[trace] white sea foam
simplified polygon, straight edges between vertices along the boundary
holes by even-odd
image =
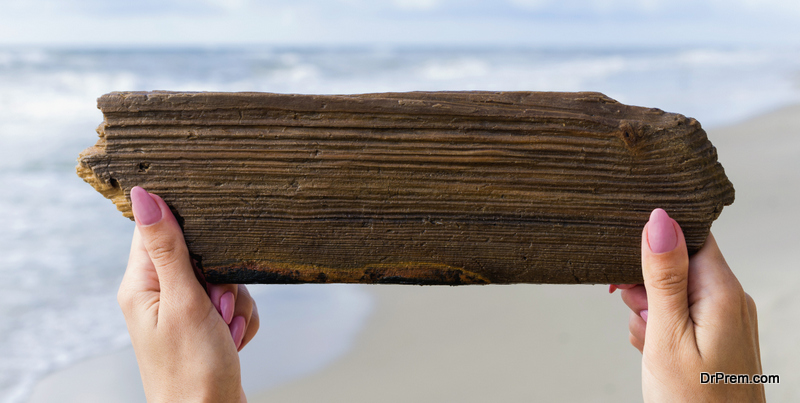
[[[489,49],[261,49],[116,51],[90,50],[0,50],[0,190],[0,293],[0,402],[22,402],[41,375],[89,356],[103,353],[128,344],[124,322],[114,299],[126,262],[132,223],[122,219],[114,207],[73,174],[76,154],[96,141],[95,128],[103,118],[96,108],[96,97],[113,90],[263,91],[297,93],[350,93],[423,90],[497,90],[600,91],[625,103],[652,106],[696,117],[707,126],[735,121],[783,104],[800,100],[800,63],[799,52],[768,49],[587,50]],[[269,357],[272,385],[319,368],[344,353],[369,314],[372,301],[362,286],[255,286],[253,290],[262,314],[261,344],[253,343],[254,356]],[[264,387],[263,380],[250,380],[245,370],[245,387]],[[263,365],[249,362],[246,354],[242,365]]]

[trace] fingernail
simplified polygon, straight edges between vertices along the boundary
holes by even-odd
[[[158,205],[148,192],[140,187],[136,186],[131,189],[130,195],[133,213],[138,223],[145,226],[157,223],[162,217],[162,213]]]
[[[671,251],[677,246],[677,234],[672,221],[668,214],[662,209],[659,208],[652,211],[649,221],[647,225],[648,241],[650,249],[653,253],[663,253]]]
[[[230,325],[230,329],[231,335],[237,349],[237,351],[240,347],[244,336],[245,320],[243,316],[237,316],[231,321]]]
[[[233,316],[235,304],[234,296],[232,292],[227,292],[220,297],[220,312],[226,324],[231,324]]]
[[[612,284],[610,285],[609,286],[609,292],[610,294],[614,292],[617,288],[616,285]]]
[[[647,322],[648,318],[648,310],[641,310],[639,314],[642,319],[646,322]]]

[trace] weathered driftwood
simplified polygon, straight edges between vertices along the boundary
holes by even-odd
[[[97,101],[106,118],[99,128],[100,141],[80,155],[78,173],[130,218],[129,190],[136,184],[163,197],[182,222],[187,243],[209,282],[252,283],[341,282],[435,284],[515,283],[640,283],[640,233],[652,208],[663,207],[683,226],[691,253],[701,248],[713,220],[734,200],[734,190],[717,160],[716,151],[696,120],[658,110],[623,105],[599,93],[463,92],[427,92],[329,96],[258,93],[207,93],[133,92],[106,94]]]

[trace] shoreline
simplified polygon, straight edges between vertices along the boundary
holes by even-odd
[[[67,403],[72,403],[100,401],[114,401],[122,403],[131,402],[145,402],[145,396],[136,359],[132,347],[128,346],[112,352],[83,360],[47,375],[38,382],[27,402],[32,403],[60,402]]]
[[[265,390],[247,392],[250,403],[310,401],[353,402],[461,401],[465,402],[542,400],[620,402],[641,400],[641,354],[628,344],[627,311],[618,294],[609,297],[606,287],[557,285],[480,286],[474,287],[365,286],[365,290],[374,297],[374,311],[354,339],[349,350],[320,370]],[[780,374],[784,383],[765,387],[768,400],[791,401],[800,399],[800,387],[790,381],[800,375],[793,358],[800,356],[800,347],[793,340],[800,327],[785,318],[800,315],[800,277],[792,250],[800,241],[800,213],[794,211],[800,200],[800,163],[800,105],[792,105],[731,125],[706,129],[736,190],[736,202],[726,207],[712,229],[724,255],[744,287],[758,304],[762,362],[765,374]],[[129,349],[84,361],[50,375],[37,384],[30,402],[49,401],[143,401],[139,400],[126,400],[136,387],[142,388],[137,368],[131,376]],[[78,395],[81,400],[67,400]]]

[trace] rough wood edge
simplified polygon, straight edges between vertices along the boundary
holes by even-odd
[[[96,130],[100,137],[95,145],[86,149],[79,154],[76,170],[77,175],[105,197],[110,200],[123,215],[132,220],[134,219],[131,204],[129,197],[116,181],[114,178],[102,179],[86,162],[86,157],[101,156],[105,155],[106,143],[105,137],[103,131],[103,124]]]

